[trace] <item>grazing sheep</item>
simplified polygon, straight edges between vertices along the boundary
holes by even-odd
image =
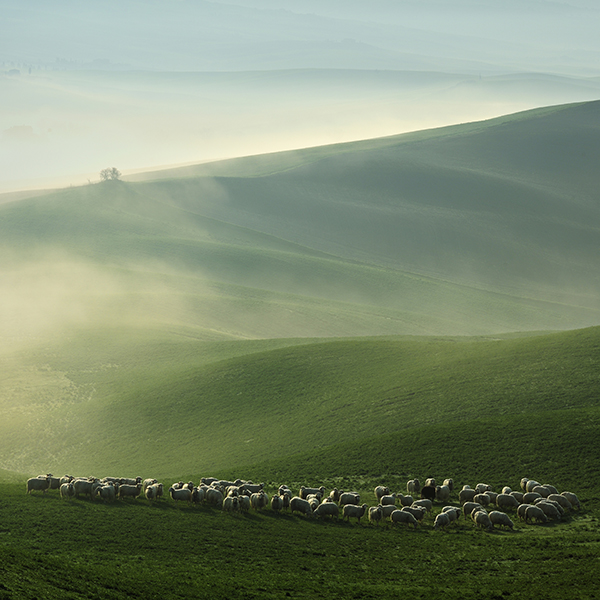
[[[195,486],[192,492],[192,504],[197,505],[203,503],[206,497],[206,492],[207,488],[203,486]]]
[[[424,518],[427,511],[424,507],[416,506],[411,506],[409,507],[404,507],[401,509],[403,512],[407,512],[413,515],[413,516],[418,522],[422,522]]]
[[[382,507],[378,505],[379,506],[369,507],[368,518],[369,522],[375,523],[377,526],[383,517]]]
[[[27,480],[27,493],[29,494],[33,491],[42,491],[43,494],[49,489],[50,485],[49,478],[45,477],[44,478],[40,477],[34,477],[36,478],[31,478]]]
[[[206,491],[205,495],[206,501],[208,504],[216,506],[222,506],[223,498],[224,500],[224,495],[222,491],[218,489],[213,487],[209,487]]]
[[[559,494],[559,493],[556,487],[550,484],[543,484],[542,488],[543,487],[549,490],[551,494]]]
[[[561,517],[565,515],[565,509],[557,502],[552,500],[548,499],[542,499],[538,500],[533,504],[536,505],[543,503],[550,504],[554,506],[558,511]]]
[[[490,503],[495,503],[496,501],[496,499],[499,494],[495,492],[489,491],[485,492],[485,493],[490,499]]]
[[[561,519],[561,514],[557,506],[551,503],[546,500],[542,500],[537,502],[534,506],[539,508],[543,511],[547,518],[560,521]]]
[[[479,493],[474,496],[473,501],[479,504],[484,507],[488,506],[490,503],[490,496],[485,493]]]
[[[507,514],[503,512],[499,511],[493,511],[489,513],[489,518],[492,524],[495,525],[508,527],[509,529],[513,530],[514,524]]]
[[[251,508],[250,497],[245,495],[243,495],[238,498],[240,512],[245,512],[247,513],[250,509]]]
[[[158,480],[149,478],[143,481],[143,485],[142,490],[145,494],[146,489],[150,486],[156,483],[158,483]]]
[[[448,501],[450,497],[451,489],[446,485],[436,486],[436,500],[443,503]]]
[[[478,483],[475,488],[478,494],[484,493],[489,491],[493,491],[491,486],[489,484],[483,483]]]
[[[471,516],[476,526],[479,527],[485,528],[490,532],[493,528],[493,524],[490,518],[488,513],[484,510],[475,511]]]
[[[409,526],[412,525],[416,529],[419,523],[413,514],[403,509],[402,510],[396,509],[391,513],[390,518],[392,524],[403,523]]]
[[[523,503],[524,495],[524,493],[520,492],[513,491],[509,494],[514,497],[515,497],[517,501],[521,504]]]
[[[77,479],[73,480],[74,489],[75,493],[75,497],[78,498],[80,494],[87,495],[89,496],[90,500],[92,499],[96,488],[103,484],[97,479],[90,478],[88,479]]]
[[[547,522],[547,518],[545,514],[541,508],[537,506],[529,505],[525,511],[525,522],[536,521],[540,522],[545,523]]]
[[[459,501],[462,505],[466,502],[471,502],[477,494],[477,491],[473,489],[469,488],[463,488],[459,493]]]
[[[421,485],[419,479],[414,478],[416,479],[412,479],[407,482],[407,492],[410,496],[411,495],[419,494],[421,490]]]
[[[528,492],[523,495],[523,503],[529,504],[533,504],[536,500],[542,498],[542,497],[539,493],[535,492]]]
[[[360,506],[353,504],[345,504],[342,510],[343,518],[349,522],[350,518],[356,518],[358,523],[360,523],[360,520],[364,515],[367,508],[367,504],[363,504]]]
[[[74,488],[73,484],[69,482],[70,483],[65,483],[61,484],[60,490],[60,494],[61,498],[72,499],[75,494]]]
[[[263,489],[265,484],[264,483],[256,484],[249,483],[245,483],[240,486],[239,485],[240,491],[240,493],[248,492],[251,494],[255,493],[259,493],[264,490]]]
[[[522,505],[521,503],[517,509],[517,515],[519,519],[525,521],[526,519],[526,511],[529,506],[534,506],[531,504],[523,503]]]
[[[540,485],[539,486],[535,486],[531,491],[532,493],[536,493],[540,494],[543,498],[546,498],[552,493],[550,489],[544,486]]]
[[[393,511],[398,509],[395,505],[380,505],[382,510],[383,519],[388,519]]]
[[[541,485],[540,483],[534,480],[527,480],[524,492],[529,492],[533,491],[534,488]]]
[[[140,495],[142,487],[141,482],[136,485],[126,484],[121,484],[118,489],[118,498],[122,499],[126,497],[136,498]]]
[[[410,506],[414,503],[414,499],[412,495],[404,495],[400,493],[397,493],[396,496],[397,500],[399,500],[400,505],[405,506]]]
[[[119,484],[122,485],[130,485],[134,486],[138,484],[142,484],[142,477],[137,476],[139,477],[133,478],[122,478],[119,480]]]
[[[114,485],[111,483],[107,483],[96,488],[95,494],[105,502],[113,502],[116,497],[116,491]]]
[[[421,498],[423,499],[415,500],[412,505],[412,506],[421,507],[425,508],[427,511],[431,511],[433,506],[433,504],[431,500],[425,498]]]
[[[564,496],[570,502],[573,507],[574,508],[578,510],[581,508],[581,504],[576,494],[573,493],[568,491],[563,491],[560,495]]]
[[[550,494],[547,499],[547,500],[558,503],[563,509],[568,510],[572,510],[573,506],[566,497],[560,494]]]
[[[382,505],[395,505],[396,503],[396,496],[395,494],[391,494],[389,495],[385,495],[380,498],[379,499],[379,503]]]
[[[307,516],[312,516],[313,512],[310,503],[306,500],[298,496],[294,496],[290,501],[290,508],[293,515],[297,511]]]
[[[211,477],[205,477],[201,478],[201,483],[205,485],[209,486],[214,483],[220,480],[217,479],[219,478]]]
[[[447,527],[450,523],[450,518],[448,514],[444,512],[440,512],[436,517],[434,521],[434,529],[436,530],[438,529]]]
[[[511,494],[512,490],[509,486],[504,486],[502,489],[501,493],[504,494]]]
[[[454,488],[454,483],[452,478],[448,478],[443,481],[443,485],[447,486],[450,490],[450,492],[452,492]]]
[[[276,494],[275,493],[271,499],[271,509],[276,512],[279,512],[283,507],[283,500],[281,496]]]
[[[381,502],[381,498],[390,494],[390,492],[389,488],[385,486],[380,485],[376,487],[375,486],[374,492],[375,496],[379,502],[380,500]]]
[[[330,491],[329,498],[334,502],[339,502],[340,496],[343,492],[335,488]]]
[[[479,509],[479,510],[483,508],[480,503],[472,502],[466,502],[462,507],[464,517],[470,516],[475,509]]]
[[[496,505],[500,508],[504,509],[509,508],[514,508],[514,509],[518,508],[519,504],[518,500],[513,496],[509,493],[510,494],[503,494],[498,495],[496,499]]]
[[[339,517],[339,507],[335,502],[331,501],[329,502],[325,502],[319,505],[313,512],[314,515],[318,517],[329,517],[333,520],[334,516],[337,520]]]
[[[349,492],[345,492],[340,495],[339,503],[341,507],[345,505],[350,504],[358,505],[360,502],[360,495],[357,493]]]
[[[320,502],[317,496],[310,494],[306,499],[309,503],[313,512],[320,504]]]

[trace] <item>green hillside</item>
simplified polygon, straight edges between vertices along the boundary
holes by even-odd
[[[208,339],[417,334],[468,335],[525,330],[576,328],[598,324],[600,283],[595,263],[599,241],[598,175],[596,167],[600,154],[600,102],[536,110],[495,120],[375,140],[229,161],[156,174],[156,180],[143,182],[106,182],[5,203],[0,206],[2,277],[7,290],[1,325],[6,337],[34,336],[57,327],[105,324],[184,329]]]

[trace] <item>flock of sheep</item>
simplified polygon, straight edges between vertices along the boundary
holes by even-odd
[[[295,495],[287,485],[281,485],[271,497],[265,492],[263,483],[257,484],[245,480],[227,481],[209,477],[201,480],[200,484],[178,482],[169,487],[168,494],[176,504],[181,501],[190,505],[208,504],[230,512],[245,512],[269,507],[275,511],[289,511],[293,514],[297,512],[309,517],[354,519],[358,522],[365,516],[370,523],[390,522],[416,527],[421,524],[436,504],[444,505],[433,521],[434,530],[443,529],[457,522],[460,517],[471,518],[474,525],[491,531],[495,526],[513,529],[514,523],[506,511],[514,511],[518,518],[527,523],[544,523],[550,520],[559,520],[568,512],[581,509],[581,505],[576,495],[567,491],[560,493],[554,486],[523,478],[520,483],[521,491],[514,491],[506,486],[497,494],[489,484],[479,483],[473,488],[465,484],[457,494],[460,507],[450,504],[454,491],[454,481],[448,478],[439,486],[433,478],[428,478],[422,486],[418,479],[408,480],[406,493],[391,493],[388,487],[380,485],[373,489],[377,503],[374,507],[361,502],[360,494],[334,489],[327,493],[324,487],[314,488],[301,486]],[[68,499],[86,496],[92,499],[99,498],[106,502],[143,495],[150,503],[163,497],[165,487],[155,479],[129,478],[77,478],[68,475],[60,478],[47,474],[27,480],[27,493],[58,489],[62,498]]]

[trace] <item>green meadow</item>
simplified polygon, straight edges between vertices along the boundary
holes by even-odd
[[[600,102],[545,108],[489,121],[373,140],[220,162],[18,198],[0,203],[0,598],[174,598],[209,595],[220,598],[410,597],[487,598],[533,597],[589,599],[599,596],[600,538],[597,466],[600,462],[600,314],[598,173]],[[113,502],[60,499],[58,492],[25,494],[26,478],[47,472],[79,476],[156,477],[165,484],[211,476],[262,481],[271,495],[280,484],[356,490],[372,506],[376,484],[404,492],[408,478],[453,478],[457,487],[481,482],[518,489],[522,476],[577,493],[583,506],[558,522],[525,525],[513,514],[514,530],[481,531],[463,519],[443,532],[432,529],[438,505],[419,528],[325,521],[267,510],[230,515],[215,507],[176,505],[169,497],[152,504],[141,498]]]

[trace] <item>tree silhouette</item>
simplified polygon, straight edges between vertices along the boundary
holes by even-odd
[[[101,181],[106,181],[113,180],[115,181],[120,179],[122,173],[115,167],[107,168],[100,171],[100,175]]]

